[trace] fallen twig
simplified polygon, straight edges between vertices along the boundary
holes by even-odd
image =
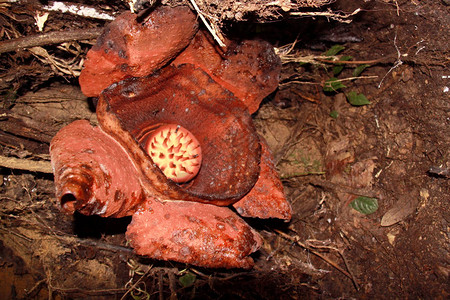
[[[352,20],[349,20],[350,17],[360,12],[362,10],[359,8],[354,11],[353,12],[348,14],[344,13],[340,13],[331,11],[330,10],[325,12],[290,12],[290,15],[294,16],[317,17],[324,17],[332,19],[338,21],[342,23],[351,23]]]
[[[276,229],[274,230],[284,238],[296,243],[298,245],[308,251],[319,257],[329,264],[335,268],[350,279],[353,283],[356,289],[358,289],[358,284],[355,279],[354,276],[345,270],[341,267],[335,262],[329,258],[321,254],[320,252],[316,251],[309,246],[303,243],[299,240],[299,237],[293,237],[279,230]],[[340,255],[342,257],[343,257],[341,252],[340,250],[333,247],[332,249],[337,251]],[[345,261],[344,259],[344,264],[348,267]]]
[[[337,184],[330,181],[318,179],[319,178],[311,178],[309,182],[310,184],[314,186],[318,186],[330,191],[335,192],[340,192],[354,195],[359,196],[364,196],[368,197],[379,198],[380,196],[375,192],[369,189],[363,189],[353,188],[353,187],[340,184]]]
[[[30,290],[25,293],[25,297],[28,298],[36,298],[34,297],[38,295],[37,294],[41,289],[43,284],[44,285],[47,281],[47,279],[45,278],[36,283]]]
[[[83,17],[104,20],[114,20],[115,16],[105,11],[102,11],[95,7],[82,4],[57,1],[49,1],[48,5],[43,6],[42,9],[48,11],[55,11],[64,13],[68,13],[76,15]]]
[[[87,40],[97,38],[102,32],[103,28],[92,28],[88,29],[81,29],[62,31],[52,32],[33,35],[5,41],[0,42],[0,54],[8,52],[20,50],[24,48],[28,48],[38,46],[42,46],[52,44],[59,44],[65,42],[77,40]]]
[[[306,172],[292,173],[290,174],[282,175],[279,177],[283,180],[286,180],[291,178],[308,176],[317,175],[324,175],[327,173],[323,171],[308,171]]]
[[[30,171],[35,172],[47,173],[48,174],[52,173],[52,169],[51,164],[49,161],[35,161],[27,159],[22,159],[11,157],[0,156],[0,167],[5,167],[11,169],[17,169]]]
[[[226,46],[223,40],[223,37],[221,37],[221,33],[216,30],[215,25],[213,29],[213,25],[208,22],[195,1],[196,0],[190,0],[191,3],[204,24],[213,37],[215,41],[220,45],[218,46],[224,47]]]
[[[152,269],[151,267],[129,288],[126,291],[123,295],[122,294],[121,300],[125,299],[128,294],[135,289],[140,282],[149,274]]]
[[[337,60],[332,60],[321,57],[318,57],[314,59],[316,60],[324,63],[333,64],[369,64],[369,65],[378,63],[394,57],[395,56],[391,55],[389,56],[381,57],[381,58],[370,60],[362,60],[356,61],[347,60],[349,61]]]

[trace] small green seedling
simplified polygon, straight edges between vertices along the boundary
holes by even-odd
[[[340,80],[335,77],[332,77],[325,82],[323,89],[326,92],[337,92],[339,89],[346,88],[346,87]]]
[[[332,93],[336,93],[340,90],[346,88],[342,81],[345,80],[352,80],[356,78],[338,79],[337,77],[343,70],[345,67],[345,63],[336,63],[336,64],[333,68],[333,76],[324,82],[323,89],[324,92]],[[358,94],[352,90],[351,92],[347,93],[346,96],[349,103],[354,106],[361,106],[371,104],[364,94]],[[330,57],[330,62],[332,58],[345,49],[345,47],[341,45],[335,45],[325,52],[324,55]],[[356,67],[353,71],[353,77],[358,77],[370,65],[366,64],[361,64]],[[339,58],[340,62],[353,60],[353,57],[348,55],[344,55]],[[330,112],[330,117],[337,118],[336,114],[331,114]]]
[[[179,278],[179,280],[180,284],[184,287],[189,287],[193,285],[195,283],[196,279],[196,275],[190,272],[187,272]]]
[[[366,215],[371,214],[377,211],[378,207],[378,202],[376,198],[362,196],[355,198],[350,204],[350,207],[361,213],[366,214]]]
[[[372,103],[366,98],[364,94],[358,94],[354,91],[351,91],[346,95],[347,99],[351,105],[358,106],[362,106],[367,105]]]

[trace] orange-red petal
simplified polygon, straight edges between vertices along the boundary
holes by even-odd
[[[193,202],[175,201],[169,201],[162,203],[154,200],[149,202],[134,215],[126,233],[131,245],[138,254],[161,260],[172,260],[204,267],[223,268],[251,268],[254,264],[253,260],[249,255],[259,249],[262,243],[260,235],[228,208]]]
[[[273,161],[272,155],[268,146],[261,136],[261,152],[260,174],[257,182],[251,191],[239,201],[233,205],[241,216],[248,217],[263,218],[261,219],[272,218],[276,218],[288,221],[291,219],[292,213],[292,209],[289,203],[286,199],[283,191],[283,187]]]

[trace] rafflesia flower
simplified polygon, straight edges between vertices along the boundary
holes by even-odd
[[[98,127],[91,126],[86,120],[76,121],[63,128],[53,139],[50,148],[55,177],[56,193],[63,211],[70,213],[77,211],[87,215],[95,214],[106,217],[133,216],[125,235],[138,254],[157,259],[177,261],[205,267],[252,268],[254,261],[249,255],[258,250],[262,243],[261,237],[238,214],[245,217],[291,219],[291,209],[283,193],[283,189],[266,143],[255,131],[249,111],[254,112],[263,98],[276,89],[281,64],[269,45],[262,41],[229,42],[225,51],[220,53],[201,30],[193,38],[198,26],[196,22],[186,22],[192,12],[184,7],[173,15],[169,8],[158,8],[145,20],[138,24],[136,18],[127,13],[110,24],[89,54],[80,82],[83,91],[92,96],[99,96],[97,108]],[[142,59],[159,63],[126,68],[117,65],[133,65],[127,61],[134,52],[156,59]],[[168,38],[168,28],[164,18],[155,16],[171,16],[170,26],[183,27],[185,33],[175,34],[176,42]],[[139,39],[127,44],[127,35],[130,28],[140,32],[132,32]],[[157,34],[164,36],[164,44],[157,38]],[[148,30],[153,39],[146,39]],[[166,51],[165,42],[172,51]]]

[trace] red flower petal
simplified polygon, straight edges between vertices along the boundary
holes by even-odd
[[[56,195],[60,202],[63,210],[68,213],[73,213],[77,210],[86,215],[97,214],[105,217],[109,216],[120,217],[130,215],[144,202],[145,198],[144,192],[136,175],[136,170],[129,156],[117,142],[98,127],[92,127],[87,120],[80,120],[72,123],[60,130],[52,140],[50,150],[54,173],[56,189]]]
[[[88,53],[84,68],[80,76],[79,81],[82,91],[86,96],[95,97],[99,95],[101,91],[113,83],[128,77],[136,77],[145,76],[162,67],[188,45],[198,28],[195,14],[186,6],[169,7],[159,6],[148,17],[141,22],[136,15],[129,12],[124,13],[119,16],[105,28],[104,33],[98,38],[97,43]]]
[[[291,219],[292,209],[284,194],[282,184],[272,159],[272,155],[268,146],[261,136],[262,151],[261,156],[260,173],[259,178],[252,190],[243,198],[234,204],[233,205],[241,216],[247,217],[266,218],[276,218],[288,221]]]
[[[178,202],[170,201],[162,203],[155,201],[150,201],[134,215],[126,233],[131,245],[138,254],[161,260],[172,260],[204,267],[225,268],[251,268],[254,264],[253,259],[247,256],[260,248],[262,241],[259,234],[228,208],[193,202]]]
[[[248,108],[251,114],[257,110],[262,100],[271,93],[278,87],[281,68],[281,63],[280,59],[274,52],[273,48],[268,42],[261,40],[249,40],[238,43],[229,42],[225,52],[216,45],[208,37],[204,32],[199,31],[194,38],[189,46],[174,60],[173,65],[179,65],[185,63],[189,63],[201,68],[217,82],[230,91],[238,98],[242,100]]]

